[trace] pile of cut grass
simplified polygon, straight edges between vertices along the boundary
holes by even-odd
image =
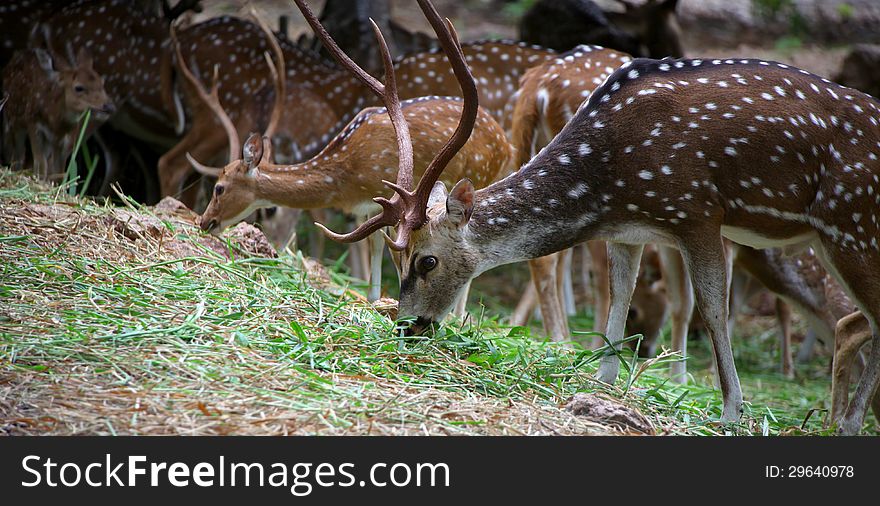
[[[571,415],[561,407],[575,392],[600,392],[646,414],[660,434],[798,434],[805,410],[778,411],[775,397],[749,404],[741,424],[719,426],[720,393],[712,387],[671,385],[666,380],[667,355],[644,363],[624,353],[621,378],[613,388],[596,383],[592,377],[599,357],[608,350],[590,351],[534,339],[526,327],[509,328],[483,317],[447,325],[431,338],[403,338],[393,322],[346,289],[342,276],[321,271],[301,256],[258,257],[247,254],[248,247],[229,239],[219,248],[184,216],[165,214],[127,202],[125,213],[108,204],[68,197],[57,188],[46,188],[21,175],[0,170],[0,434],[609,434],[626,432],[610,424]],[[816,417],[803,428],[804,433],[822,433]],[[755,392],[746,385],[747,398]]]

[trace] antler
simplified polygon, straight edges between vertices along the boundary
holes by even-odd
[[[191,71],[188,67],[182,55],[174,26],[172,24],[170,31],[172,41],[181,71],[186,79],[193,85],[202,101],[212,110],[220,122],[227,134],[229,145],[229,161],[240,158],[241,145],[237,130],[226,112],[220,104],[218,92],[218,85],[219,81],[218,76],[219,69],[215,65],[211,89],[210,93],[206,90],[201,82]],[[187,154],[187,157],[193,165],[199,164],[192,157]]]
[[[407,123],[401,109],[393,67],[393,63],[386,43],[376,23],[371,20],[382,56],[385,74],[385,85],[367,73],[347,56],[336,44],[303,0],[294,0],[313,30],[334,58],[377,94],[384,102],[396,133],[399,156],[399,165],[396,183],[382,182],[396,193],[390,200],[382,197],[372,199],[382,207],[382,212],[366,221],[353,231],[346,234],[336,234],[320,224],[316,224],[332,239],[342,242],[353,242],[361,240],[384,227],[399,225],[397,240],[386,239],[391,249],[402,250],[407,246],[411,233],[427,222],[427,203],[432,188],[449,162],[467,141],[473,129],[478,111],[478,95],[475,82],[466,63],[454,28],[448,19],[444,22],[429,0],[418,0],[419,5],[437,35],[462,90],[464,105],[458,127],[446,144],[430,163],[415,191],[411,191],[413,184],[413,149]]]
[[[257,13],[252,5],[250,9],[252,16],[266,35],[275,57],[275,62],[274,64],[267,51],[265,55],[270,72],[272,75],[275,94],[275,99],[269,123],[263,135],[271,139],[274,135],[282,116],[284,100],[286,95],[286,75],[284,55],[282,50],[276,38],[271,30],[264,21]]]

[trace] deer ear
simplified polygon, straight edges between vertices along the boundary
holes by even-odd
[[[469,220],[473,212],[475,197],[475,190],[473,184],[469,179],[466,178],[459,181],[453,188],[447,197],[446,202],[447,219],[459,227],[464,226]]]
[[[263,141],[261,136],[257,134],[250,134],[242,149],[242,159],[249,173],[258,167],[263,155]]]
[[[40,67],[48,73],[52,73],[56,71],[53,66],[53,59],[49,52],[43,49],[34,49],[34,54]]]
[[[447,197],[447,190],[445,184],[441,181],[437,181],[434,185],[430,194],[427,204],[427,208],[433,207],[435,205],[446,201]]]

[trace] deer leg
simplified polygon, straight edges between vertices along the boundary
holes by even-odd
[[[680,252],[676,249],[662,245],[659,249],[663,277],[668,291],[671,308],[671,344],[672,350],[680,353],[683,358],[679,361],[673,362],[670,367],[671,380],[676,383],[685,383],[687,379],[687,369],[686,365],[687,353],[687,335],[694,307],[694,300],[693,289]]]
[[[606,331],[606,337],[611,343],[615,350],[619,350],[624,337],[626,320],[632,296],[638,276],[643,245],[634,245],[615,243],[608,243],[608,255],[610,286],[610,296],[611,306]],[[600,381],[611,384],[616,380],[619,370],[619,364],[618,357],[613,353],[602,358],[597,376]]]
[[[861,312],[857,311],[843,318],[838,322],[835,332],[835,348],[833,362],[832,387],[830,419],[833,424],[840,424],[848,403],[850,378],[852,377],[852,370],[861,347],[872,337],[869,324]]]
[[[880,334],[877,330],[877,326],[872,321],[872,349],[868,361],[844,416],[839,425],[841,433],[848,435],[854,435],[858,433],[863,425],[868,403],[872,401],[876,391],[880,377]]]
[[[682,243],[681,251],[690,274],[696,297],[696,302],[711,340],[723,399],[723,412],[721,420],[725,422],[732,422],[740,419],[743,404],[741,387],[734,363],[732,350],[727,330],[728,294],[728,264],[725,253],[725,248],[720,239],[716,242],[703,236]]]
[[[48,176],[48,161],[46,153],[46,146],[42,135],[39,131],[36,125],[30,125],[28,129],[28,137],[30,144],[34,174],[42,180],[46,180]]]
[[[326,236],[322,233],[318,233],[309,235],[309,255],[313,258],[319,259],[323,258],[326,242]],[[313,209],[308,211],[313,219],[312,221],[322,223],[328,223],[330,217],[328,210],[318,209]]]
[[[193,128],[170,150],[161,157],[158,162],[158,169],[161,197],[169,196],[180,197],[182,202],[190,208],[194,205],[194,194],[188,191],[186,195],[181,195],[184,189],[183,184],[192,171],[191,167],[185,157],[186,152],[201,162],[206,163],[222,151],[226,143],[226,138],[222,131],[203,131],[197,128]]]
[[[537,302],[538,295],[537,292],[536,284],[530,280],[526,285],[525,290],[513,312],[510,318],[510,324],[513,326],[524,326],[528,323],[529,317]]]
[[[791,308],[781,297],[777,297],[775,307],[776,314],[780,329],[780,341],[781,367],[783,375],[787,378],[794,378],[793,360],[791,348]]]
[[[806,332],[803,342],[802,342],[796,357],[796,362],[801,364],[809,362],[813,358],[813,354],[818,337],[818,333],[813,328],[809,328]]]
[[[591,258],[591,272],[595,281],[594,302],[594,329],[598,331],[605,331],[607,325],[610,306],[610,288],[607,244],[603,241],[588,241],[587,246],[589,250]]]
[[[463,318],[467,315],[466,306],[469,294],[470,286],[472,281],[468,281],[464,287],[456,302],[456,304],[453,313],[456,317]]]
[[[560,259],[557,269],[557,279],[560,284],[560,290],[566,316],[572,316],[576,314],[576,310],[573,286],[572,269],[573,248],[569,248],[559,253]]]
[[[368,301],[372,302],[378,300],[381,295],[382,258],[384,251],[384,240],[380,231],[372,234],[368,237],[370,256],[369,262],[370,268],[369,284]]]
[[[732,278],[730,284],[729,306],[727,326],[728,330],[728,335],[732,338],[734,335],[734,330],[736,317],[739,313],[743,305],[751,293],[752,278],[741,269],[737,269],[732,272]]]
[[[849,403],[845,414],[838,425],[840,433],[847,435],[857,434],[861,429],[869,402],[871,402],[880,380],[880,329],[878,329],[878,317],[880,317],[880,295],[875,288],[880,285],[880,259],[870,253],[845,249],[831,239],[823,237],[821,247],[817,248],[820,259],[828,271],[832,273],[862,313],[870,326],[872,349],[855,391]]]
[[[569,335],[567,324],[567,318],[563,310],[556,279],[558,256],[555,254],[530,260],[529,264],[532,276],[532,281],[536,285],[545,333],[554,341],[562,341],[568,339]]]

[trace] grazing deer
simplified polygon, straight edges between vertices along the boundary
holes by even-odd
[[[27,163],[26,140],[30,145],[30,151],[35,173],[45,179],[55,178],[63,174],[65,161],[72,153],[83,113],[88,110],[94,110],[96,123],[101,123],[115,108],[105,92],[103,78],[94,70],[91,55],[84,49],[80,49],[72,66],[62,58],[54,58],[44,48],[17,51],[3,72],[3,88],[9,93],[10,101],[4,113],[4,142],[10,152],[13,165],[22,167]]]
[[[229,138],[231,163],[221,170],[204,166],[191,159],[201,172],[219,177],[212,198],[200,221],[201,228],[208,231],[220,230],[240,220],[259,207],[279,206],[309,209],[334,208],[365,218],[377,207],[370,199],[383,189],[382,178],[391,176],[399,163],[421,174],[430,163],[432,154],[443,147],[436,134],[451,134],[463,110],[473,106],[467,101],[448,97],[424,97],[400,102],[396,92],[397,86],[391,63],[386,69],[386,86],[370,80],[354,64],[343,60],[342,65],[347,66],[384,100],[385,108],[373,107],[363,110],[315,157],[302,163],[290,165],[276,165],[271,162],[271,146],[257,135],[251,135],[239,156],[238,134],[218,100],[216,81],[210,94],[184,64],[180,68],[203,100],[219,118]],[[467,144],[449,163],[449,181],[471,176],[477,186],[486,186],[507,165],[513,154],[503,130],[486,111],[480,110],[476,113],[478,127]],[[378,299],[380,291],[382,240],[376,233],[371,242],[371,273],[370,300]],[[405,120],[412,128],[412,151],[399,162],[394,142],[396,123]]]
[[[795,308],[824,342],[830,343],[833,338],[834,326],[841,315],[835,316],[826,297],[827,275],[812,252],[804,252],[794,257],[786,256],[778,249],[755,249],[733,244],[729,250],[729,258],[733,266],[731,285],[728,326],[728,335],[733,335],[735,317],[741,307],[757,288],[764,287],[777,297],[776,307],[777,319],[780,328],[781,368],[784,375],[790,377],[794,375],[791,347],[791,307]],[[678,255],[671,251],[670,256],[662,265],[662,283],[653,287],[644,294],[639,294],[639,288],[644,289],[640,280],[632,299],[627,327],[629,333],[645,328],[652,330],[657,328],[659,311],[664,308],[656,306],[656,300],[661,294],[665,295],[665,284],[669,278],[686,280],[686,273]],[[640,355],[647,357],[653,356],[658,344],[659,332],[646,331],[641,344]],[[673,315],[673,329],[678,329],[685,338],[689,329],[690,314]],[[690,283],[686,283],[687,294],[692,300],[683,304],[676,299],[682,297],[682,292],[670,294],[670,305],[677,308],[693,306]],[[685,381],[686,366],[684,362],[674,362],[673,381]],[[673,339],[671,349],[686,357],[686,338],[677,340]],[[749,283],[753,278],[758,284]],[[665,322],[659,321],[661,327]]]
[[[416,149],[410,133],[408,118],[401,106],[390,54],[380,31],[374,24],[374,28],[385,66],[385,85],[373,78],[354,63],[335,43],[303,0],[294,0],[306,20],[334,58],[383,99],[390,122],[395,132],[398,154],[398,168],[396,182],[382,181],[395,195],[389,198],[382,196],[373,199],[382,209],[381,213],[367,220],[350,233],[338,234],[319,224],[321,229],[332,239],[347,243],[359,241],[373,235],[388,226],[397,226],[397,239],[384,238],[393,252],[401,252],[408,242],[409,234],[427,221],[428,217],[426,213],[428,204],[435,196],[434,185],[448,165],[457,166],[453,162],[458,155],[464,155],[468,146],[475,144],[482,148],[488,146],[472,137],[475,125],[494,122],[489,115],[480,111],[478,90],[451,22],[442,20],[429,0],[418,0],[419,5],[435,32],[459,84],[463,101],[460,108],[455,111],[459,117],[457,128],[438,131],[450,136],[444,144],[431,147],[440,149]],[[418,187],[413,190],[414,152],[423,156],[431,151],[437,153],[427,164]],[[436,267],[434,256],[418,259],[416,268],[426,273]],[[409,271],[410,266],[402,262],[399,255],[392,255],[405,286],[404,273]],[[464,207],[449,210],[462,223],[467,221],[469,214]],[[509,146],[499,126],[495,133],[490,136],[501,146]],[[467,282],[456,288],[453,298],[460,299],[467,293]],[[437,129],[421,132],[415,136],[434,139]],[[484,158],[497,148],[489,145],[489,151],[479,154]],[[506,148],[499,150],[504,159],[508,154]],[[486,183],[490,178],[481,178],[476,184]],[[473,184],[470,179],[463,179],[471,188]]]
[[[438,189],[430,210],[423,201],[401,199],[398,213],[421,218],[403,221],[395,247],[402,250],[400,316],[416,318],[412,330],[417,332],[445,316],[459,292],[475,275],[501,264],[541,257],[593,238],[609,241],[611,305],[606,335],[616,346],[620,344],[643,245],[652,242],[676,246],[681,252],[714,350],[724,403],[722,421],[735,421],[742,413],[742,395],[727,331],[728,267],[722,236],[753,247],[813,247],[828,270],[834,275],[871,323],[875,345],[840,427],[843,433],[857,433],[880,376],[880,291],[880,249],[877,220],[880,182],[878,107],[875,99],[787,65],[754,59],[639,60],[619,68],[597,89],[553,141],[519,171],[477,192],[467,180],[460,181],[448,195]],[[613,383],[620,368],[616,356],[603,357],[597,378]],[[439,174],[426,172],[419,185],[433,184]],[[393,215],[370,220],[388,224]]]
[[[331,64],[283,38],[278,41],[284,53],[289,101],[284,109],[298,113],[285,115],[284,120],[302,131],[276,143],[276,152],[281,152],[284,144],[293,145],[296,156],[286,161],[297,162],[312,156],[332,139],[362,108],[379,104],[347,70]],[[238,18],[218,17],[191,27],[178,33],[183,55],[197,76],[209,75],[216,64],[227,70],[219,76],[219,98],[240,135],[265,129],[257,120],[265,116],[253,111],[253,98],[258,90],[271,88],[262,55],[268,46],[255,24]],[[495,42],[476,42],[466,45],[465,55],[480,85],[480,98],[484,108],[503,124],[505,109],[520,77],[529,67],[553,56],[553,51],[518,43],[499,41]],[[221,155],[226,142],[224,133],[216,127],[214,114],[199,104],[195,93],[190,90],[183,101],[173,85],[170,72],[165,72],[165,101],[170,109],[174,102],[191,104],[190,129],[181,141],[159,161],[159,171],[163,194],[178,194],[191,169],[184,155],[188,153],[205,162]],[[395,63],[395,70],[401,81],[400,98],[407,99],[425,96],[456,96],[460,94],[448,63],[436,50],[405,56]],[[291,130],[283,124],[278,129],[279,135]],[[314,119],[309,122],[298,121],[304,116]]]

